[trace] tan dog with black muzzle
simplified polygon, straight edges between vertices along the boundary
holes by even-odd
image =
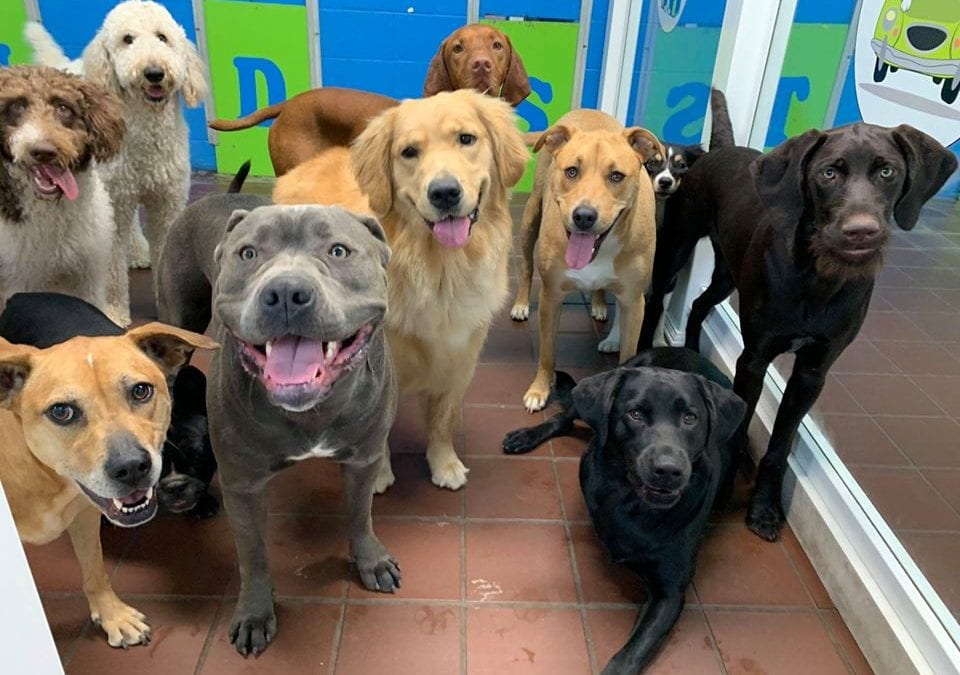
[[[548,149],[538,156],[534,186],[521,220],[522,255],[517,295],[510,315],[516,320],[528,319],[534,248],[539,239],[536,262],[542,281],[539,303],[540,351],[538,374],[524,396],[525,407],[532,412],[544,408],[554,376],[554,345],[564,296],[573,291],[592,292],[591,316],[601,321],[607,318],[604,290],[612,291],[618,301],[618,321],[598,347],[601,352],[620,352],[620,363],[635,355],[644,309],[644,293],[650,280],[655,243],[655,196],[643,163],[664,151],[653,133],[638,127],[626,128],[611,116],[596,110],[576,110],[565,115],[537,140],[533,150]]]
[[[112,647],[147,644],[151,633],[143,614],[122,602],[113,591],[104,566],[100,538],[100,513],[122,528],[146,524],[157,512],[156,486],[161,474],[161,450],[170,420],[171,404],[165,378],[185,363],[195,348],[214,349],[218,344],[207,337],[154,322],[115,337],[77,337],[44,350],[0,340],[0,477],[21,539],[32,544],[47,544],[67,530],[82,570],[83,588],[89,603],[92,620],[103,628]]]

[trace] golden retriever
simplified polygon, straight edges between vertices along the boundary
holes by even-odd
[[[393,252],[388,269],[387,335],[402,390],[420,395],[428,432],[427,458],[435,485],[457,490],[465,483],[468,470],[454,452],[453,436],[467,386],[471,380],[493,316],[503,306],[508,290],[508,258],[511,250],[512,224],[508,208],[508,190],[520,180],[529,155],[509,104],[467,89],[401,103],[374,118],[351,147],[351,166],[339,165],[316,181],[306,168],[301,176],[310,182],[297,194],[286,176],[277,184],[275,199],[295,198],[297,202],[335,203],[362,211],[363,205],[345,199],[354,180],[366,197],[373,213],[380,217]],[[385,490],[395,479],[387,460],[377,483],[377,492]]]

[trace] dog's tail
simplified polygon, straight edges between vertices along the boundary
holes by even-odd
[[[57,68],[64,68],[71,62],[59,45],[41,23],[34,21],[27,21],[24,28],[24,36],[27,42],[34,48],[34,62],[39,64]]]
[[[727,104],[724,94],[719,89],[711,88],[711,112],[712,118],[711,125],[710,150],[723,147],[731,147],[736,146],[732,125],[729,115]]]
[[[228,194],[241,192],[244,183],[249,173],[251,166],[251,161],[249,160],[243,163],[229,185],[227,191]]]
[[[285,102],[281,102],[258,110],[248,115],[234,120],[218,119],[213,120],[208,123],[209,127],[215,130],[222,131],[231,131],[247,129],[262,123],[263,121],[276,118],[282,111]]]
[[[540,139],[544,132],[545,131],[537,131],[533,132],[527,132],[523,134],[524,143],[528,146],[532,147],[535,146]]]

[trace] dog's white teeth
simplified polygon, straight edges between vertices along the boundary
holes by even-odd
[[[117,499],[114,498],[112,501],[115,508],[119,510],[123,510],[123,505],[121,501]]]
[[[326,361],[332,361],[336,357],[339,351],[339,342],[336,341],[332,341],[327,344],[326,355]]]
[[[272,341],[268,341],[265,345],[265,353],[267,357],[269,357],[272,350]]]
[[[146,494],[146,503],[148,503],[152,500],[154,492],[154,488],[152,487],[150,488],[149,488]]]

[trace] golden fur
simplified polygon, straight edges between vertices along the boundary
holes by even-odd
[[[297,166],[277,179],[272,196],[273,201],[277,204],[311,204],[320,203],[340,206],[355,213],[374,215],[367,199],[357,184],[350,168],[350,150],[345,147],[330,147],[309,160]]]
[[[534,249],[539,239],[536,261],[543,282],[539,300],[540,356],[537,376],[524,396],[524,404],[531,412],[544,407],[554,375],[554,345],[564,296],[574,290],[592,291],[592,315],[599,320],[606,320],[605,289],[617,296],[619,324],[600,345],[600,351],[619,351],[621,363],[635,354],[644,308],[644,291],[649,283],[655,243],[655,200],[651,183],[642,163],[664,150],[653,134],[639,127],[626,129],[611,116],[595,110],[577,110],[567,114],[537,139],[534,150],[547,149],[538,156],[534,187],[521,220],[522,256],[517,295],[510,315],[519,321],[528,318]],[[576,230],[572,216],[577,207],[591,207],[597,215],[595,234],[607,233],[590,264],[575,273],[564,259],[570,232]],[[604,260],[612,255],[612,264],[604,268]]]
[[[185,362],[194,348],[214,348],[216,343],[203,336],[155,323],[140,327],[118,337],[75,338],[44,350],[0,341],[0,476],[21,540],[34,544],[46,544],[67,530],[83,572],[83,588],[89,603],[92,619],[101,625],[113,647],[149,642],[149,631],[144,615],[122,602],[112,590],[104,567],[100,542],[100,509],[78,488],[78,480],[89,488],[107,483],[105,463],[117,435],[131,438],[150,455],[159,479],[160,454],[170,419],[171,405],[165,377]],[[81,411],[78,424],[58,425],[50,417],[51,406],[68,401]],[[131,402],[128,389],[139,382],[153,386],[153,396],[141,405]]]
[[[507,266],[511,248],[512,225],[508,207],[508,190],[521,178],[528,156],[509,104],[470,90],[461,90],[404,102],[374,118],[352,146],[352,171],[373,212],[381,219],[393,253],[388,266],[388,297],[387,334],[401,389],[421,395],[428,433],[427,457],[435,484],[456,490],[465,483],[467,470],[454,453],[453,438],[465,391],[473,375],[480,351],[495,313],[503,306],[508,290]],[[442,217],[427,198],[427,185],[438,176],[457,178],[461,187],[464,213],[479,205],[478,217],[465,246],[447,249],[438,242],[427,223]],[[339,172],[325,174],[324,181],[313,181],[315,202],[325,203],[342,197],[349,170],[342,166]],[[387,461],[376,488],[382,492],[394,479]],[[469,146],[460,141],[465,134],[476,138]],[[416,157],[402,156],[410,148],[416,149]]]

